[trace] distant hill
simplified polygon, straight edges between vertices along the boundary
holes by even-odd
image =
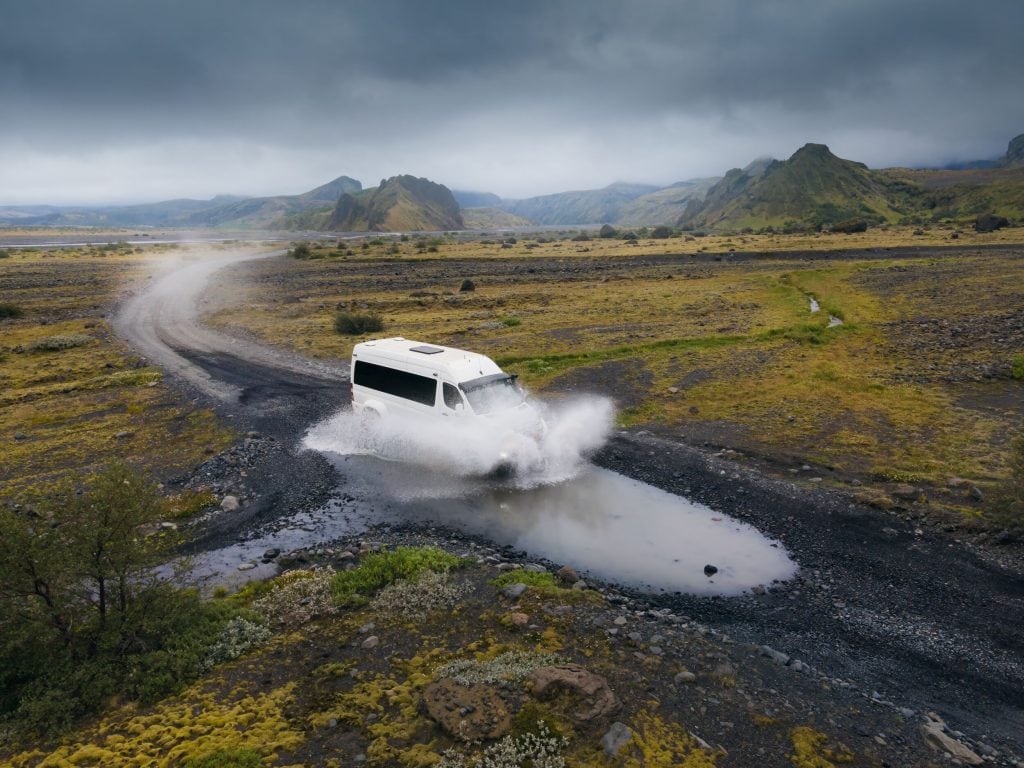
[[[680,225],[714,229],[731,229],[777,227],[813,228],[853,219],[874,223],[899,220],[903,213],[894,206],[896,182],[874,173],[861,163],[837,158],[824,144],[807,144],[785,161],[756,161],[744,169],[733,169],[708,191],[702,202],[692,203],[678,221]]]
[[[268,229],[288,228],[290,219],[298,214],[319,208],[329,210],[343,192],[359,192],[363,188],[358,180],[343,176],[302,194],[251,198],[229,195],[219,195],[209,200],[180,199],[140,205],[83,207],[71,206],[14,206],[0,207],[0,222],[22,226],[157,227],[179,228]]]
[[[474,208],[463,208],[461,212],[464,223],[466,229],[476,230],[481,229],[496,229],[528,227],[533,223],[524,218],[495,207],[476,207]]]
[[[452,194],[459,205],[461,209],[476,208],[486,208],[499,206],[502,201],[500,197],[492,193],[467,191],[452,190]]]
[[[464,229],[464,224],[459,206],[450,190],[443,185],[409,175],[400,175],[382,181],[379,186],[356,194],[342,193],[326,226],[330,231],[439,231]]]
[[[721,179],[717,177],[703,179],[696,179],[677,183],[633,199],[621,207],[617,219],[609,223],[619,226],[631,227],[671,225],[683,215],[691,201],[701,201],[710,188]]]
[[[564,192],[518,200],[503,200],[499,208],[540,225],[575,225],[613,223],[619,220],[621,212],[627,204],[644,195],[658,191],[659,187],[653,185],[633,184],[618,182],[601,189]]]
[[[358,193],[362,188],[361,182],[346,176],[341,176],[310,191],[297,195],[250,198],[196,212],[184,219],[178,226],[201,228],[243,229],[304,229],[296,224],[304,213],[314,212],[318,209],[322,213],[337,201],[340,195],[347,193]]]

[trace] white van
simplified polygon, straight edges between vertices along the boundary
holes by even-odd
[[[498,433],[499,446],[496,450],[495,469],[516,461],[525,453],[539,454],[539,444],[547,429],[538,408],[527,400],[514,375],[507,374],[486,355],[394,337],[367,341],[354,346],[351,363],[351,397],[354,411],[370,418],[391,417],[444,421],[471,420],[483,429]]]

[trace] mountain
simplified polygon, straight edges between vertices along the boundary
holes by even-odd
[[[597,224],[617,222],[621,212],[628,203],[644,195],[657,191],[659,187],[653,185],[633,184],[618,182],[597,190],[583,190],[552,194],[517,200],[503,200],[500,209],[524,218],[537,225],[570,225]]]
[[[252,198],[230,195],[219,195],[209,200],[178,199],[147,204],[120,206],[64,206],[0,206],[0,222],[22,226],[159,227],[241,229],[267,229],[288,228],[289,220],[299,214],[317,208],[329,211],[342,193],[361,191],[361,182],[342,176],[303,194]]]
[[[346,176],[341,176],[310,191],[297,195],[287,195],[244,199],[196,212],[184,219],[179,226],[202,228],[245,229],[298,229],[307,227],[296,226],[296,221],[301,220],[302,215],[317,211],[324,215],[341,195],[347,193],[358,193],[362,188],[361,182]]]
[[[500,197],[492,193],[467,191],[452,190],[452,194],[459,205],[461,209],[476,208],[486,208],[496,207],[500,205],[502,201]]]
[[[335,231],[439,231],[464,229],[464,224],[459,206],[450,190],[443,185],[409,175],[400,175],[381,181],[379,186],[357,194],[343,193],[339,198],[326,228]]]
[[[495,207],[476,207],[472,208],[463,208],[461,212],[466,230],[506,229],[531,227],[532,223],[524,218]]]
[[[719,181],[718,177],[680,182],[633,199],[621,207],[617,219],[609,223],[620,226],[631,227],[671,225],[684,213],[691,201],[701,201],[709,189]]]
[[[1006,168],[1019,168],[1024,167],[1024,134],[1020,134],[1012,139],[1009,143],[1007,151],[1003,158],[998,162],[1000,166]]]
[[[708,191],[703,201],[692,203],[678,221],[680,225],[716,229],[733,229],[774,227],[815,228],[851,219],[861,219],[869,223],[900,220],[902,213],[895,205],[899,183],[869,170],[864,164],[836,157],[825,145],[808,143],[785,161],[756,161],[744,169],[733,169]]]

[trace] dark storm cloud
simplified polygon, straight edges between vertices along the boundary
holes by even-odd
[[[807,140],[828,141],[837,152],[874,164],[935,162],[997,152],[1024,127],[1024,99],[1020,98],[1024,4],[1009,0],[974,5],[944,0],[627,2],[584,0],[576,2],[334,2],[43,0],[8,4],[0,24],[0,162],[0,202],[20,196],[5,186],[33,186],[18,175],[52,173],[84,163],[67,183],[87,174],[86,158],[104,162],[109,185],[82,187],[84,194],[118,194],[117,175],[139,169],[166,174],[168,188],[194,177],[193,190],[269,191],[272,186],[312,184],[341,172],[355,173],[369,183],[396,171],[430,174],[450,184],[519,193],[603,183],[618,177],[665,182],[691,175],[718,173],[761,154],[787,155]]]

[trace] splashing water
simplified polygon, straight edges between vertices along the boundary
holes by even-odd
[[[346,409],[311,428],[304,440],[304,446],[313,450],[341,455],[373,455],[390,460],[440,469],[451,475],[467,477],[488,475],[498,470],[508,470],[516,487],[524,488],[564,481],[576,476],[585,464],[585,460],[605,443],[613,425],[614,407],[608,398],[586,397],[539,409],[535,407],[511,409],[484,417],[457,417],[392,415],[371,419]]]

